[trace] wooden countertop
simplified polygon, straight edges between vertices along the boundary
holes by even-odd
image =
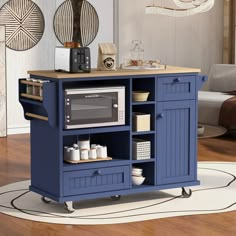
[[[150,75],[163,74],[190,73],[199,73],[201,69],[189,68],[171,66],[167,66],[166,69],[148,70],[143,70],[123,69],[117,69],[117,71],[102,71],[92,70],[91,73],[73,73],[59,72],[43,70],[41,71],[28,71],[28,74],[45,77],[58,79],[73,78],[82,78],[99,77],[120,76],[124,76],[145,75]]]

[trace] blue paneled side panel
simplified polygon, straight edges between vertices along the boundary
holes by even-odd
[[[59,153],[60,149],[59,140],[59,133],[58,129],[50,127],[47,122],[34,120],[31,123],[31,184],[32,186],[48,193],[56,196],[60,196],[60,162]]]

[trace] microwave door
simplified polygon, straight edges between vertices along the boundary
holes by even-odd
[[[90,124],[96,125],[103,124],[111,122],[116,122],[118,119],[118,93],[114,92],[115,93],[110,93],[87,94],[82,94],[74,95],[70,96],[70,105],[69,109],[67,108],[66,116],[70,118],[69,125],[76,125],[81,126],[86,125],[89,127]],[[67,122],[68,125],[68,119]]]

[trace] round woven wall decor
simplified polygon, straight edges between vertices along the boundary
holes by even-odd
[[[99,26],[99,20],[98,15],[94,7],[90,3],[85,0],[66,0],[59,6],[54,16],[54,31],[57,38],[62,45],[66,42],[79,42],[81,46],[88,46],[95,38],[98,32]]]
[[[41,39],[43,35],[44,31],[45,24],[44,17],[41,10],[35,3],[30,0],[10,0],[4,4],[0,10],[0,23],[6,26],[6,46],[11,49],[18,51],[22,51],[27,50],[35,46]]]

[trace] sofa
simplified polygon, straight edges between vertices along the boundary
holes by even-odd
[[[211,69],[209,76],[208,89],[207,91],[199,91],[198,97],[199,99],[198,106],[198,122],[202,124],[206,124],[216,126],[222,125],[219,121],[220,117],[220,113],[222,116],[222,106],[226,101],[235,97],[232,93],[236,91],[236,65],[228,64],[214,64]],[[236,129],[236,121],[234,126],[231,121],[230,127],[224,127],[228,129]],[[235,112],[236,114],[236,109]],[[230,120],[230,115],[229,118]]]

